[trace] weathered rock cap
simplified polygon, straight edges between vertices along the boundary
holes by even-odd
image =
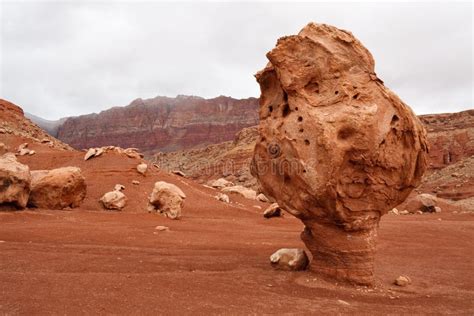
[[[31,171],[31,191],[28,202],[29,206],[42,208],[55,209],[63,209],[67,207],[74,208],[80,206],[80,205],[86,196],[87,188],[84,176],[83,176],[80,168],[74,167],[64,167],[50,170],[37,170]]]

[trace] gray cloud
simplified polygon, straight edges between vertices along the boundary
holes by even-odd
[[[114,106],[127,104],[137,97],[147,98],[162,95],[188,94],[211,97],[223,94],[239,98],[259,95],[259,89],[252,75],[266,64],[265,54],[274,46],[278,37],[296,33],[309,21],[331,24],[352,31],[374,55],[376,62],[376,71],[386,84],[419,114],[456,111],[473,108],[473,13],[472,2],[415,3],[239,3],[89,2],[13,2],[3,1],[0,5],[0,96],[20,105],[28,112],[49,119],[95,112]]]

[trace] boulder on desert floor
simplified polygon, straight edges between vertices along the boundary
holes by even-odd
[[[103,207],[108,210],[116,210],[120,211],[125,207],[127,200],[127,196],[126,198],[125,194],[120,191],[116,190],[105,193],[103,196],[102,196],[100,200],[99,200]]]
[[[184,200],[186,196],[180,188],[173,184],[162,181],[155,182],[154,188],[150,197],[149,202],[148,210],[151,212],[158,212],[163,215],[171,219],[178,219],[181,215],[182,209],[184,205]]]
[[[233,183],[223,178],[219,178],[219,179],[212,181],[210,184],[211,187],[220,189],[226,187],[233,186]]]
[[[219,193],[214,197],[218,200],[226,203],[230,203],[230,200],[228,195],[223,193]]]
[[[410,196],[407,200],[403,205],[405,205],[405,209],[410,213],[416,213],[420,211],[424,213],[436,213],[442,211],[438,206],[438,198],[430,194],[424,193],[422,194],[418,194],[414,196]]]
[[[282,216],[282,210],[279,206],[278,203],[273,203],[264,211],[263,216],[266,218],[278,217]]]
[[[136,169],[138,173],[143,174],[141,175],[145,175],[146,171],[147,171],[148,165],[144,163],[140,163],[142,164],[137,165]]]
[[[61,168],[48,170],[37,170],[31,171],[31,191],[28,202],[29,206],[52,209],[62,209],[68,207],[74,208],[80,206],[86,195],[87,187],[80,168],[74,167],[65,167]]]
[[[222,192],[229,193],[239,194],[245,198],[255,200],[256,198],[256,191],[239,185],[235,186],[226,187],[222,188]]]
[[[13,205],[18,208],[22,208],[26,207],[30,193],[31,183],[31,176],[29,167],[18,162],[14,154],[12,153],[7,153],[0,157],[0,204],[6,204]]]
[[[121,184],[116,184],[114,187],[114,191],[121,191],[125,190],[125,186]]]
[[[411,284],[411,279],[407,276],[400,276],[395,279],[394,284],[398,286],[404,287],[410,284]]]
[[[376,76],[373,56],[350,32],[325,24],[308,23],[298,34],[279,38],[274,49],[266,54],[269,61],[263,70],[255,74],[261,90],[259,108],[259,132],[250,171],[258,179],[261,191],[268,197],[272,197],[283,209],[303,221],[305,227],[301,237],[312,255],[311,269],[316,273],[353,284],[370,285],[374,283],[374,264],[377,231],[380,217],[405,200],[411,191],[421,183],[422,176],[426,168],[428,146],[424,127],[410,108]]]
[[[296,248],[282,248],[271,255],[270,258],[271,265],[275,268],[281,270],[294,271],[305,270],[309,264],[309,260],[304,250]]]

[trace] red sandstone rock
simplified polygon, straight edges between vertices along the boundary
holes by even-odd
[[[48,142],[50,148],[65,150],[70,150],[72,148],[49,135],[44,131],[24,116],[24,112],[21,108],[5,100],[0,99],[0,141],[4,141],[2,135],[8,135],[18,137],[23,137],[22,141],[27,141],[31,143],[44,143]]]
[[[74,167],[65,167],[51,170],[35,170],[31,172],[31,191],[28,202],[29,206],[52,209],[62,209],[68,207],[74,208],[80,206],[80,205],[86,196],[87,187],[80,168]]]
[[[302,220],[306,226],[301,237],[313,255],[312,270],[329,277],[354,283],[372,285],[374,280],[374,255],[378,223],[382,215],[403,201],[420,182],[426,167],[427,144],[424,128],[408,106],[386,87],[374,72],[374,61],[369,51],[349,32],[331,26],[310,23],[297,35],[280,38],[275,48],[266,55],[271,62],[256,76],[261,88],[259,138],[256,144],[252,172],[257,176],[265,194],[274,197],[277,203],[290,213]]]

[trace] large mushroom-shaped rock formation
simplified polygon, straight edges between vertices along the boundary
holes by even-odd
[[[404,200],[419,183],[426,167],[426,134],[420,122],[409,108],[376,77],[373,56],[351,33],[328,25],[309,23],[298,35],[282,37],[267,55],[270,63],[255,76],[261,88],[259,138],[255,148],[251,172],[258,178],[264,194],[273,197],[280,206],[303,221],[305,227],[301,237],[313,256],[311,269],[323,275],[353,283],[371,285],[374,279],[374,256],[378,224],[381,216]]]
[[[31,191],[28,202],[29,206],[52,209],[63,209],[67,207],[73,208],[78,207],[86,197],[87,187],[84,176],[83,176],[80,168],[76,167],[64,167],[50,170],[36,170],[31,172]]]

